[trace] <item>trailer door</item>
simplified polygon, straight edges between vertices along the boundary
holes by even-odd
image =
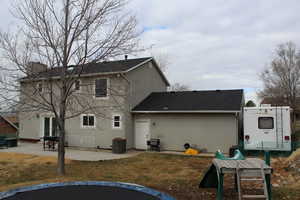
[[[291,151],[291,141],[290,118],[290,112],[289,107],[267,107],[269,108],[262,107],[257,108],[244,108],[244,144],[246,150],[266,150]]]
[[[275,118],[272,116],[260,116],[257,118],[258,122],[258,130],[261,140],[259,141],[262,143],[258,145],[264,149],[265,148],[275,148],[277,147],[277,143],[276,124],[276,116]]]

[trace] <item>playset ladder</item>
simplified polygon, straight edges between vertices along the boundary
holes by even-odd
[[[241,169],[238,162],[237,165],[236,170],[237,180],[237,184],[238,194],[239,200],[246,199],[264,199],[269,200],[268,193],[267,185],[266,181],[265,174],[263,166],[261,166],[261,168],[256,170],[250,169],[252,170],[246,169]],[[256,195],[242,194],[241,186],[241,182],[244,181],[258,181],[263,183],[264,194],[258,195]]]

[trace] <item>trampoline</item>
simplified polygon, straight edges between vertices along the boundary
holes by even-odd
[[[174,198],[166,194],[143,186],[132,184],[125,183],[105,182],[98,182],[91,181],[87,182],[76,182],[58,183],[44,184],[27,187],[20,188],[0,193],[0,200],[64,200],[68,199],[73,200],[123,200],[175,200]]]

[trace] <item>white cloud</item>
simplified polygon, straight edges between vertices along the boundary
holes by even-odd
[[[153,29],[149,32],[145,32],[142,39],[144,44],[148,45],[155,44],[151,51],[162,51],[169,54],[170,64],[167,72],[167,76],[171,82],[182,82],[189,85],[194,89],[216,89],[247,88],[245,93],[247,98],[257,101],[256,92],[262,86],[257,76],[270,61],[272,57],[274,48],[280,43],[292,40],[300,46],[300,28],[299,13],[300,5],[298,0],[283,1],[279,0],[266,0],[262,1],[258,0],[248,1],[224,0],[209,1],[189,0],[190,1],[170,0],[162,1],[158,0],[146,1],[136,0],[132,3],[140,8],[137,12],[140,23],[144,26],[162,26],[168,28],[163,30]],[[248,91],[250,87],[254,91]]]
[[[256,91],[249,91],[247,92],[246,90],[245,95],[245,102],[250,101],[248,100],[252,100],[258,107],[260,104],[261,100],[258,98],[257,93]]]
[[[287,1],[277,0],[253,0],[249,1],[225,0],[216,0],[212,1],[204,0],[132,0],[129,6],[132,11],[136,14],[142,28],[147,28],[141,39],[143,45],[153,47],[148,52],[144,52],[140,56],[146,55],[148,56],[156,52],[162,52],[168,55],[170,64],[166,73],[168,78],[172,82],[181,82],[189,85],[194,89],[220,89],[245,88],[247,98],[255,98],[255,91],[262,87],[257,75],[266,65],[272,57],[274,48],[280,43],[292,40],[300,47],[300,5],[299,0],[291,0]],[[5,30],[8,28],[12,18],[8,7],[10,0],[1,0],[0,15],[0,28]]]

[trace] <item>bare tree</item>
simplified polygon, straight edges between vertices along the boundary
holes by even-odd
[[[263,90],[258,94],[260,98],[273,98],[277,102],[281,99],[281,104],[284,103],[290,106],[294,111],[293,113],[299,109],[299,106],[297,106],[297,98],[300,94],[300,55],[294,43],[288,42],[289,43],[282,44],[277,47],[275,56],[272,61],[270,65],[260,74],[260,77],[263,82],[264,86]],[[295,113],[293,119],[295,122]]]
[[[96,111],[96,106],[88,102],[90,98],[87,93],[77,94],[73,88],[88,63],[95,63],[138,51],[138,38],[137,23],[136,18],[125,11],[126,5],[126,0],[63,0],[59,1],[53,0],[20,0],[14,7],[14,14],[23,26],[16,33],[0,32],[0,48],[4,63],[2,63],[1,96],[5,102],[18,102],[20,112],[35,111],[44,111],[53,113],[57,121],[59,139],[58,152],[58,174],[65,175],[65,124],[66,120],[79,115],[85,111]],[[42,74],[45,69],[47,73]],[[110,91],[113,93],[118,91]]]
[[[168,67],[171,63],[169,57],[169,55],[165,53],[155,53],[151,55],[155,58],[155,59],[158,65],[161,70],[161,71],[166,72],[166,71],[168,68]]]
[[[245,105],[245,107],[256,107],[256,104],[251,100],[247,101],[247,103]]]
[[[186,91],[190,90],[190,87],[187,85],[179,83],[175,83],[173,84],[169,87],[169,91]]]
[[[161,70],[161,71],[166,72],[167,69],[171,62],[170,63],[170,58],[168,54],[164,53],[155,53],[153,54],[152,54]],[[167,89],[170,91],[186,91],[190,90],[190,87],[187,85],[180,83],[179,84],[178,82],[173,84]]]

